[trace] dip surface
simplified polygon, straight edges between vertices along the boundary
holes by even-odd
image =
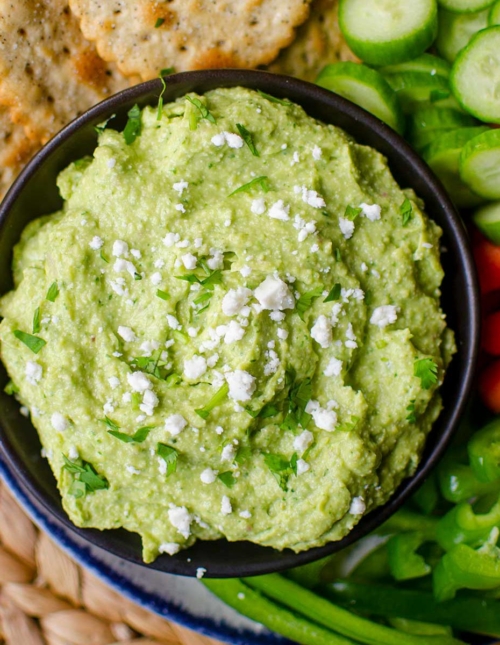
[[[125,133],[103,128],[93,158],[75,162],[60,174],[58,184],[64,200],[63,210],[29,224],[14,252],[15,289],[1,299],[1,357],[38,432],[57,480],[67,514],[78,527],[123,528],[141,534],[147,563],[162,553],[172,554],[200,539],[248,540],[265,545],[299,551],[340,539],[370,510],[386,501],[404,477],[414,473],[427,435],[442,406],[438,390],[455,346],[440,307],[439,227],[422,212],[422,204],[411,190],[400,190],[380,153],[358,144],[338,128],[314,121],[300,108],[241,88],[217,90],[164,106],[160,120],[152,107],[131,119]]]

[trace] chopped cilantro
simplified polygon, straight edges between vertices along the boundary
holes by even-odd
[[[407,407],[406,409],[409,413],[406,419],[408,422],[413,424],[416,423],[415,406],[415,399],[413,399]]]
[[[358,207],[353,207],[349,205],[346,208],[344,215],[344,218],[353,221],[361,214],[362,210],[362,208]]]
[[[46,300],[54,303],[59,294],[59,290],[57,282],[53,282],[50,286],[46,295]]]
[[[128,435],[124,433],[120,432],[116,430],[108,430],[108,434],[116,438],[125,443],[143,443],[148,436],[150,431],[156,426],[149,426],[138,429],[133,435]]]
[[[164,93],[166,90],[166,83],[163,77],[170,75],[174,71],[173,68],[166,68],[161,70],[159,74],[159,78],[162,84],[162,89],[159,96],[158,103],[157,116],[157,120],[161,120],[161,117],[164,103],[163,98]]]
[[[196,107],[200,115],[200,118],[208,120],[210,123],[215,124],[216,120],[212,113],[209,110],[206,105],[205,105],[197,98],[192,98],[189,96],[185,96],[186,100],[190,102],[194,106]],[[194,127],[190,129],[195,129]]]
[[[40,306],[35,309],[33,320],[33,334],[35,334],[39,333],[41,328],[40,319]]]
[[[250,457],[252,453],[252,451],[250,447],[246,446],[243,446],[238,449],[235,459],[236,463],[240,464],[240,465],[247,461]]]
[[[312,416],[306,412],[305,409],[312,395],[311,379],[307,378],[302,381],[297,381],[295,371],[292,369],[286,372],[286,383],[289,387],[288,397],[285,401],[283,412],[284,414],[284,420],[279,428],[286,430],[296,430],[299,425],[306,428]]]
[[[101,250],[100,255],[101,258],[105,263],[109,263],[109,261],[103,252]]]
[[[158,349],[152,356],[134,358],[130,361],[130,365],[141,371],[145,372],[160,380],[166,380],[168,375],[168,371],[166,367],[167,363],[161,359],[162,350]]]
[[[109,489],[109,483],[105,477],[98,474],[93,465],[88,462],[82,460],[81,463],[71,461],[63,454],[64,463],[63,468],[74,477],[68,493],[77,498],[81,498],[88,493],[92,493],[98,490]]]
[[[115,118],[116,114],[113,114],[107,119],[96,126],[94,128],[98,135],[99,134],[103,133],[105,130],[109,121]]]
[[[412,218],[412,205],[409,199],[406,198],[400,207],[400,212],[402,216],[402,225],[405,226],[409,223]]]
[[[165,18],[159,17],[156,21],[155,25],[155,29],[159,28],[160,27],[164,24],[165,20]]]
[[[172,474],[176,471],[178,458],[178,453],[175,449],[168,445],[163,443],[158,443],[157,448],[157,455],[165,461],[167,466],[166,477],[170,476]]]
[[[422,388],[426,390],[430,389],[438,380],[437,372],[438,368],[437,364],[430,358],[415,360],[414,367],[414,376],[420,378],[421,382]]]
[[[283,105],[290,106],[291,102],[285,99],[280,99],[268,94],[258,90],[258,93],[264,98],[271,102],[276,103]]]
[[[188,274],[181,276],[175,276],[177,279],[184,280],[190,283],[190,284],[197,283],[204,286],[208,289],[212,289],[215,284],[222,284],[222,274],[221,270],[211,271],[205,267],[205,272],[210,271],[209,274],[206,278],[201,278],[194,273]],[[203,261],[200,261],[200,263],[203,267]]]
[[[209,302],[212,296],[213,295],[211,291],[205,291],[200,295],[193,300],[194,304],[198,305],[199,304],[207,303],[208,300]]]
[[[238,130],[240,135],[254,156],[260,156],[258,151],[254,143],[252,134],[241,124],[237,123],[236,126]]]
[[[136,103],[128,112],[128,119],[127,123],[123,132],[124,138],[127,145],[131,145],[141,133],[141,112],[139,107]]]
[[[332,288],[324,300],[325,304],[327,302],[335,301],[339,300],[339,299],[341,295],[341,287],[340,283],[336,283]]]
[[[341,252],[339,248],[336,248],[334,254],[335,259],[337,262],[341,262],[342,260]]]
[[[177,374],[175,373],[171,373],[165,380],[167,388],[168,387],[173,387],[180,384],[182,381],[181,377]]]
[[[354,430],[358,425],[360,421],[359,417],[355,415],[351,415],[350,421],[344,423],[337,426],[337,430],[343,432],[350,432]]]
[[[138,274],[140,273],[135,272],[134,275],[134,280],[138,281],[141,280],[142,280],[142,275]]]
[[[13,394],[19,393],[19,389],[12,380],[9,380],[5,387],[4,388],[4,392],[8,395],[15,395]]]
[[[249,182],[241,186],[228,195],[231,196],[243,192],[249,192],[253,187],[259,186],[264,193],[267,193],[269,190],[269,182],[267,176],[260,176],[253,179]]]
[[[38,354],[42,348],[46,345],[46,341],[41,338],[37,336],[32,335],[19,330],[14,330],[13,332],[14,336],[26,345],[33,353]]]
[[[118,425],[106,416],[105,417],[104,419],[100,419],[101,422],[108,426],[111,430],[116,431],[120,430],[120,426]]]
[[[156,296],[165,301],[167,301],[170,299],[170,295],[166,292],[159,289],[158,289],[156,293]]]
[[[226,471],[218,474],[217,477],[226,487],[231,488],[236,484],[237,480],[231,471]]]
[[[272,417],[278,414],[280,411],[275,405],[271,403],[266,403],[260,410],[256,411],[252,410],[250,407],[246,407],[245,409],[249,415],[253,418],[261,418],[263,419]]]
[[[268,453],[264,455],[264,461],[267,466],[275,478],[278,484],[282,490],[286,491],[289,477],[293,474],[297,475],[297,453],[294,453],[290,460],[286,459],[283,455]]]
[[[205,406],[201,409],[195,409],[196,414],[202,418],[207,419],[211,411],[222,403],[226,397],[229,391],[229,387],[227,383],[224,383],[221,387],[214,395]]]
[[[296,303],[296,310],[301,319],[304,320],[304,313],[311,307],[314,300],[321,296],[323,290],[323,286],[318,286],[312,290],[301,295]]]

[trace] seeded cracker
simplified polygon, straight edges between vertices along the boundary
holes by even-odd
[[[78,24],[64,0],[0,0],[0,104],[10,107],[12,119],[17,123],[23,125],[29,137],[36,142],[44,142],[71,120],[94,104],[129,85],[122,75],[100,59],[93,44],[86,42],[79,29]]]
[[[0,200],[4,195],[25,164],[37,150],[39,146],[27,138],[23,127],[12,122],[8,109],[4,108],[0,108]]]
[[[298,30],[296,39],[288,48],[281,52],[277,60],[270,65],[269,70],[273,72],[295,76],[310,81],[314,81],[321,70],[326,64],[347,60],[358,61],[348,47],[340,31],[338,23],[338,0],[315,0],[311,5],[311,13],[309,19]]]
[[[105,60],[115,62],[124,75],[140,75],[144,80],[156,77],[162,68],[174,66],[177,71],[226,67],[250,68],[271,62],[281,49],[292,41],[295,28],[304,22],[308,15],[310,0],[171,0],[166,2],[149,0],[71,0],[71,9],[81,20],[81,28],[86,38],[96,42],[99,53]]]

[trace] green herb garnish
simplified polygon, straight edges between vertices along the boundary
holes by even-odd
[[[416,423],[415,406],[415,399],[410,402],[406,409],[409,413],[406,419],[408,422],[413,424]]]
[[[101,123],[94,127],[94,130],[99,134],[103,133],[105,130],[109,121],[117,116],[114,114],[107,119]]]
[[[253,141],[253,137],[251,133],[241,124],[237,123],[236,126],[238,130],[240,135],[254,156],[260,156],[258,151]]]
[[[340,283],[336,283],[332,288],[324,300],[325,304],[327,302],[336,301],[340,299],[341,293],[341,287]]]
[[[426,390],[430,389],[438,380],[437,372],[438,368],[437,364],[430,358],[415,360],[414,367],[414,376],[420,378],[421,382],[422,388]]]
[[[259,418],[263,419],[272,417],[278,414],[280,411],[275,405],[271,403],[266,403],[260,410],[256,411],[252,410],[250,407],[246,407],[245,409],[249,415],[253,418]]]
[[[240,465],[247,461],[250,457],[252,453],[252,452],[251,448],[247,446],[244,446],[239,448],[236,455],[234,460]]]
[[[293,454],[290,460],[281,455],[269,453],[264,455],[264,461],[267,466],[275,478],[278,484],[282,490],[286,491],[289,477],[293,474],[297,475],[297,462],[298,458],[296,453]]]
[[[236,484],[237,480],[231,471],[226,471],[218,474],[217,477],[226,487],[231,488]]]
[[[241,186],[228,195],[231,196],[243,192],[248,192],[254,187],[259,186],[266,194],[269,190],[269,182],[267,176],[260,176],[253,179],[249,182]]]
[[[334,252],[334,255],[335,259],[337,262],[341,262],[342,260],[341,252],[339,248],[336,248]]]
[[[353,207],[349,205],[346,208],[344,215],[344,218],[353,221],[362,213],[362,208],[358,207]]]
[[[352,415],[350,421],[344,423],[337,426],[337,430],[343,432],[350,432],[354,430],[358,425],[360,421],[359,417],[355,415]]]
[[[200,118],[208,120],[211,124],[216,124],[216,120],[212,113],[209,110],[206,105],[205,105],[197,98],[192,98],[189,96],[184,97],[194,106],[196,107],[200,115]]]
[[[323,290],[323,286],[319,286],[314,289],[301,295],[296,303],[296,310],[301,319],[304,320],[304,314],[312,305],[313,301],[322,295]]]
[[[159,78],[162,84],[162,89],[159,96],[158,103],[157,116],[157,120],[161,120],[162,113],[164,101],[163,100],[163,96],[166,89],[166,83],[163,77],[170,75],[174,70],[174,68],[166,68],[161,70],[159,74]]]
[[[124,138],[127,145],[131,145],[141,133],[141,111],[138,105],[136,103],[128,112],[128,119],[127,123],[123,132]]]
[[[288,395],[283,407],[284,419],[280,427],[282,430],[296,430],[299,426],[306,428],[312,416],[304,410],[312,396],[311,378],[306,378],[302,381],[297,381],[294,369],[289,369],[285,375],[286,383],[289,387]]]
[[[161,359],[162,349],[160,349],[148,357],[140,357],[134,358],[130,361],[130,365],[138,370],[145,372],[160,380],[166,380],[169,371],[166,368],[167,362]]]
[[[214,395],[209,401],[204,408],[200,409],[195,409],[196,414],[202,418],[207,419],[211,411],[222,403],[226,397],[229,391],[229,387],[227,383],[224,383],[221,387]]]
[[[26,345],[33,353],[38,354],[42,348],[46,345],[46,341],[41,338],[37,336],[32,335],[19,330],[14,330],[13,332],[14,336]]]
[[[72,483],[68,492],[76,498],[84,497],[87,493],[92,493],[98,490],[109,489],[109,483],[105,477],[98,474],[93,465],[82,460],[81,463],[71,461],[63,454],[64,464],[63,469],[70,473],[73,477]]]
[[[164,24],[165,20],[165,18],[163,18],[159,17],[156,21],[155,25],[155,29],[159,28],[160,27]]]
[[[291,102],[285,99],[279,99],[273,96],[258,90],[258,93],[264,98],[271,102],[276,103],[283,105],[290,106]]]
[[[108,434],[116,438],[125,443],[143,443],[148,436],[150,432],[156,426],[149,426],[138,429],[133,435],[128,435],[124,433],[120,432],[116,430],[108,430]]]
[[[41,328],[40,319],[40,306],[35,309],[33,320],[33,334],[35,334],[39,333]]]
[[[157,443],[157,455],[165,461],[167,466],[166,477],[170,476],[172,474],[176,471],[178,458],[178,453],[175,449],[168,445],[161,443]]]
[[[9,380],[5,387],[4,388],[4,392],[8,395],[15,395],[13,394],[19,393],[19,389],[12,380]]]
[[[400,207],[400,212],[402,216],[402,225],[405,226],[409,223],[412,218],[412,205],[409,199],[406,198]]]
[[[105,417],[104,419],[100,419],[100,421],[106,425],[113,431],[118,431],[120,428],[120,426],[106,416]]]
[[[109,263],[109,261],[103,252],[101,250],[100,255],[101,258],[105,263]]]
[[[170,299],[170,295],[166,292],[159,289],[158,289],[156,293],[156,296],[165,301],[167,301]]]
[[[59,290],[57,282],[53,282],[50,286],[46,295],[46,300],[54,303],[59,294]]]

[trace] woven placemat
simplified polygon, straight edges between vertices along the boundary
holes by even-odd
[[[217,641],[195,633],[149,612],[116,593],[87,571],[76,564],[30,521],[0,480],[0,645],[117,645],[123,643],[131,645],[223,645]]]

